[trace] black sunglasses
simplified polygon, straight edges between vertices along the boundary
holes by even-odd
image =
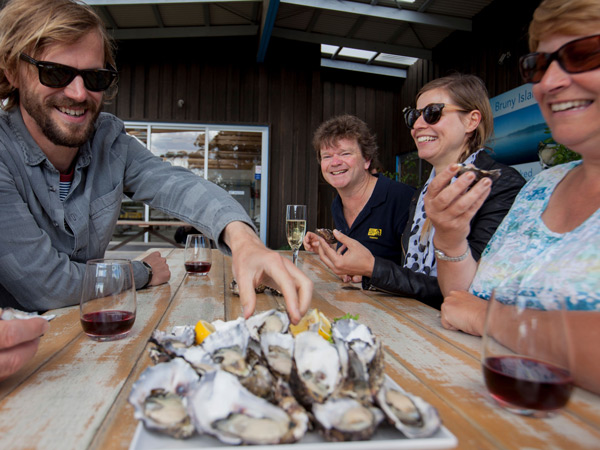
[[[40,83],[51,88],[61,88],[70,84],[74,79],[78,75],[82,77],[85,88],[90,91],[97,92],[104,91],[113,85],[118,78],[118,73],[113,69],[88,69],[80,70],[69,66],[51,62],[39,61],[21,52],[20,59],[33,65],[38,68],[39,78]]]
[[[467,111],[457,106],[440,103],[431,103],[421,109],[417,109],[409,107],[405,107],[403,110],[404,119],[406,124],[409,129],[413,129],[414,125],[418,118],[422,115],[426,123],[431,124],[437,123],[441,118],[443,109],[446,108],[447,110],[452,109],[456,111],[467,112]]]
[[[519,67],[523,80],[527,83],[537,83],[541,80],[552,61],[556,60],[562,69],[567,72],[573,74],[589,71],[600,67],[600,34],[578,39],[568,42],[552,53],[545,53],[537,52],[528,54],[521,57],[519,61]]]

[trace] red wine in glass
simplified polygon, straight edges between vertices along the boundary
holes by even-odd
[[[190,273],[194,273],[205,274],[209,272],[211,267],[211,262],[195,261],[188,261],[184,263],[186,272]]]
[[[104,310],[84,314],[80,317],[83,330],[88,336],[101,338],[106,337],[112,337],[124,335],[129,332],[132,327],[135,320],[135,313],[129,311],[115,310]]]
[[[484,359],[483,370],[484,378],[489,391],[498,402],[510,405],[514,407],[542,411],[550,411],[562,408],[569,400],[573,386],[573,380],[568,371],[538,360],[517,356],[497,356]]]

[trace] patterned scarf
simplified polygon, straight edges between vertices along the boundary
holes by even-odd
[[[433,250],[433,239],[435,230],[427,219],[425,211],[423,199],[427,191],[429,184],[436,175],[434,167],[421,192],[417,203],[410,235],[406,258],[404,266],[415,272],[422,273],[433,276],[437,276],[437,269],[434,251]],[[473,164],[479,152],[484,149],[480,149],[468,157],[464,162],[466,164]],[[455,178],[450,181],[454,182]]]

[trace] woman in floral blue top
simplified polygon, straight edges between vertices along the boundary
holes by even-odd
[[[567,322],[575,349],[574,378],[579,385],[600,393],[600,351],[596,345],[600,340],[600,36],[600,3],[596,0],[544,0],[536,10],[529,30],[532,53],[521,58],[520,67],[524,80],[533,84],[533,93],[555,140],[581,155],[582,161],[569,163],[544,171],[529,182],[518,195],[511,209],[492,238],[478,263],[465,252],[470,219],[488,195],[490,182],[484,179],[466,191],[473,177],[468,174],[462,175],[454,184],[447,184],[459,169],[451,166],[431,183],[425,202],[425,208],[436,229],[433,245],[446,255],[446,259],[438,262],[438,280],[445,298],[442,308],[442,326],[476,335],[482,335],[487,304],[493,289],[501,284],[517,285],[521,290],[542,287],[567,292]],[[533,307],[543,309],[547,306],[538,301]],[[542,340],[551,336],[537,336]]]

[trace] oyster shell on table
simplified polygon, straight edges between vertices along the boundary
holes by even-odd
[[[324,239],[327,243],[332,245],[337,243],[338,242],[334,235],[332,230],[331,229],[323,228],[316,228],[315,233]]]
[[[293,365],[290,378],[290,384],[297,399],[304,406],[309,406],[315,403],[323,403],[336,391],[342,379],[340,356],[335,346],[321,337],[319,333],[314,331],[306,331],[297,335],[295,339],[293,359]]]
[[[276,296],[283,296],[283,294],[278,290],[274,288],[268,286],[264,284],[261,284],[255,288],[255,292],[258,293],[270,292],[272,294]],[[239,296],[239,287],[235,279],[230,283],[230,290],[233,295]]]
[[[244,444],[276,444],[293,442],[295,437],[292,431],[294,425],[290,416],[281,408],[263,399],[252,394],[241,385],[239,380],[233,375],[222,370],[218,370],[205,375],[189,394],[188,399],[188,410],[195,426],[198,431],[215,436],[224,443],[235,445]]]
[[[321,432],[325,439],[329,441],[344,441],[369,440],[376,430],[377,426],[383,421],[384,415],[379,409],[372,406],[367,406],[354,399],[348,398],[332,398],[321,404],[314,404],[312,410],[315,419],[321,428]]]
[[[380,342],[367,326],[352,319],[339,319],[332,324],[332,337],[340,356],[343,380],[337,395],[354,398],[365,404],[372,404],[374,395],[380,390],[384,380],[384,357]]]
[[[189,437],[196,431],[187,410],[185,403],[185,397],[188,392],[199,380],[199,376],[191,366],[180,358],[176,358],[171,361],[150,367],[143,372],[140,377],[133,385],[128,399],[134,408],[134,417],[143,422],[146,428],[159,431],[180,439]]]
[[[475,179],[472,184],[476,183],[483,178],[488,177],[493,181],[496,181],[500,177],[501,173],[501,169],[486,170],[477,168],[474,164],[469,164],[459,163],[460,168],[456,176],[457,177],[467,172],[471,172],[475,174]]]
[[[379,391],[376,396],[377,403],[388,419],[392,424],[408,438],[426,438],[436,433],[442,424],[437,411],[434,407],[419,397],[406,392],[389,377],[385,377],[385,382]]]

